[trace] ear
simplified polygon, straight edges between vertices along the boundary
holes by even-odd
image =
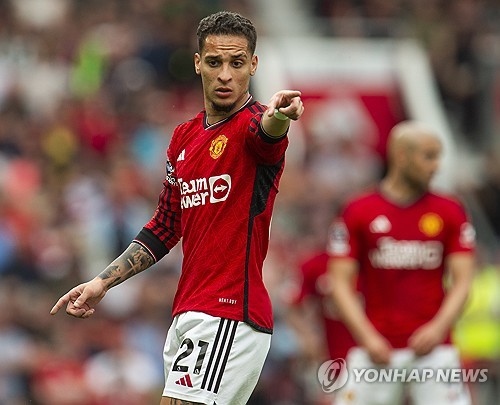
[[[194,63],[195,73],[198,75],[200,75],[201,72],[200,67],[201,61],[201,57],[199,53],[195,53],[194,56]]]
[[[255,75],[257,69],[258,63],[258,57],[255,55],[252,56],[251,65],[250,74],[251,76]]]

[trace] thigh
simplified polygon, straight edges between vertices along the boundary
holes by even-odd
[[[198,312],[187,312],[176,317],[169,331],[165,345],[164,354],[166,381],[163,397],[177,398],[196,403],[225,405],[226,404],[245,404],[250,396],[257,382],[269,349],[271,335],[259,332],[242,322],[228,319],[214,317]]]
[[[386,381],[370,377],[379,375],[381,367],[375,364],[371,361],[367,352],[361,348],[357,347],[350,350],[347,356],[347,361],[348,377],[346,385],[336,392],[335,397],[335,405],[401,405],[403,400],[403,383],[399,381]],[[399,367],[395,364],[391,364],[390,367]]]
[[[425,371],[429,373],[427,378],[422,381],[412,382],[409,385],[409,394],[414,405],[427,405],[431,403],[438,405],[471,405],[470,395],[467,387],[460,378],[454,381],[450,376],[452,371],[461,371],[461,365],[458,352],[454,346],[448,345],[442,345],[437,347],[429,354],[416,359],[414,363],[414,368],[421,370],[426,370],[420,374],[425,376]]]

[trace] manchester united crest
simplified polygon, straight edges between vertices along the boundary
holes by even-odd
[[[220,157],[224,151],[227,143],[228,139],[225,135],[220,135],[213,140],[212,139],[211,145],[209,149],[210,153],[210,156],[214,159],[216,159]]]
[[[419,228],[422,233],[429,237],[434,237],[438,235],[442,231],[443,227],[443,222],[442,218],[438,215],[434,213],[427,213],[422,216],[419,222]]]

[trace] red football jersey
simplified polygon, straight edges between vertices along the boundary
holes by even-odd
[[[356,259],[360,266],[358,286],[364,297],[367,316],[377,329],[396,348],[406,347],[408,339],[416,329],[431,319],[439,309],[444,298],[443,278],[446,258],[449,254],[457,252],[471,252],[474,248],[474,231],[461,204],[452,199],[428,192],[414,203],[408,206],[399,206],[386,199],[381,193],[377,192],[350,202],[345,208],[341,216],[333,224],[329,237],[328,252],[333,257],[350,257]]]
[[[297,295],[293,299],[293,304],[298,305],[309,297],[319,300],[321,311],[320,315],[323,321],[326,342],[330,359],[345,358],[349,349],[356,344],[344,323],[340,320],[337,308],[332,298],[330,279],[327,273],[329,255],[326,253],[320,253],[307,260],[300,266],[301,276],[301,283]]]
[[[265,133],[260,124],[265,107],[249,98],[247,103],[233,115],[215,124],[208,125],[204,110],[191,120],[180,125],[175,129],[168,149],[167,176],[157,209],[153,217],[137,237],[136,241],[142,244],[152,252],[158,260],[182,238],[183,258],[182,271],[173,307],[173,315],[187,311],[199,311],[215,316],[244,321],[259,330],[270,333],[273,326],[271,303],[262,279],[262,267],[268,248],[271,215],[281,175],[284,168],[284,156],[288,143],[288,137],[272,138]]]

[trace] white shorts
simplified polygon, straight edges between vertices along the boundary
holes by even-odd
[[[373,363],[364,349],[357,347],[350,350],[347,356],[348,381],[335,395],[335,405],[400,405],[404,404],[405,391],[410,398],[413,405],[470,405],[471,401],[467,387],[462,381],[452,382],[446,382],[437,378],[429,378],[417,380],[415,372],[419,371],[421,376],[424,370],[433,370],[434,377],[438,370],[452,370],[461,368],[458,352],[455,347],[448,345],[440,345],[427,355],[418,357],[409,349],[394,349],[390,364],[384,367],[378,366]],[[388,371],[397,371],[399,377],[387,383],[387,377],[374,378],[383,374],[379,370],[384,369],[385,377]],[[371,370],[369,374],[370,378],[355,378],[363,369]],[[402,381],[402,375],[406,376],[406,382]]]
[[[166,382],[163,396],[206,404],[229,405],[246,404],[257,383],[270,347],[271,335],[257,331],[244,322],[215,317],[199,312],[187,312],[175,316],[167,335],[164,351],[165,378]]]

